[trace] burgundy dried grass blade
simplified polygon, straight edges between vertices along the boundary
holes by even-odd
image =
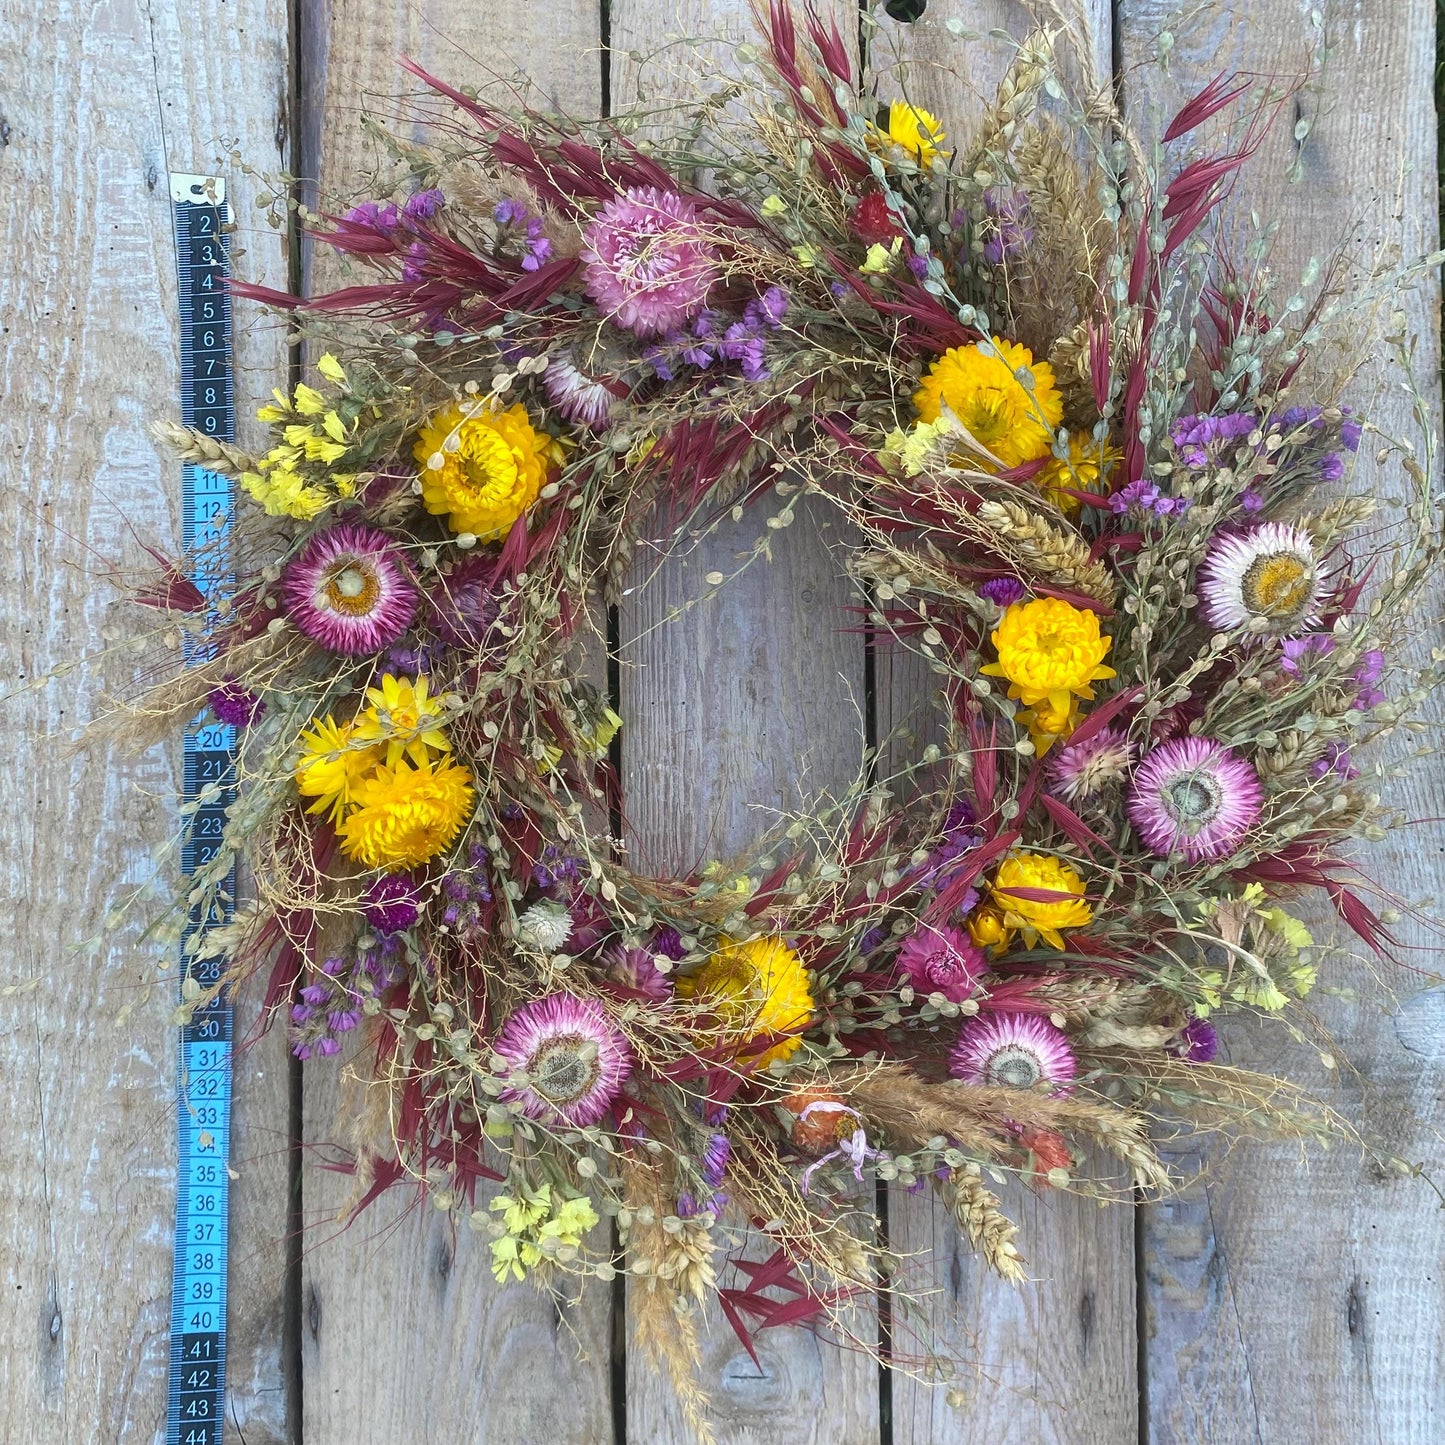
[[[1249,82],[1244,80],[1230,89],[1230,84],[1237,79],[1238,72],[1221,72],[1178,110],[1161,137],[1164,144],[1168,144],[1204,122],[1249,89]]]
[[[1093,858],[1092,847],[1097,847],[1117,856],[1116,850],[1101,836],[1085,824],[1081,818],[1061,800],[1045,793],[1039,801],[1054,822],[1076,846],[1080,847],[1088,857]]]

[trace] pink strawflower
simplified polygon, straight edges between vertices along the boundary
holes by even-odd
[[[610,321],[643,337],[659,336],[678,327],[701,308],[718,273],[717,257],[693,203],[680,195],[651,188],[631,188],[602,207],[585,233],[586,248],[581,252],[587,292]]]
[[[342,524],[313,535],[286,567],[282,589],[288,617],[303,633],[331,651],[352,655],[377,652],[395,642],[411,625],[419,598],[400,548],[383,532],[363,524]]]
[[[629,1044],[598,1002],[562,992],[523,1004],[507,1020],[493,1042],[493,1048],[513,1072],[526,1072],[527,1083],[502,1090],[501,1100],[518,1103],[525,1117],[556,1126],[584,1127],[597,1123],[608,1111],[633,1067]]]
[[[653,955],[643,948],[616,945],[604,951],[602,958],[607,965],[609,977],[622,987],[635,992],[654,1002],[663,1003],[672,999],[674,991],[671,979],[656,967]]]
[[[1128,816],[1146,846],[1160,858],[1180,852],[1192,863],[1228,856],[1260,816],[1263,793],[1255,768],[1220,744],[1207,738],[1181,737],[1154,748],[1138,767],[1130,789]]]
[[[899,968],[916,993],[925,996],[940,992],[949,1002],[960,1003],[971,997],[979,979],[987,967],[984,954],[972,941],[967,933],[950,926],[935,928],[924,924],[908,936],[899,951],[897,960]]]
[[[496,559],[474,552],[454,565],[427,593],[432,624],[445,642],[460,648],[479,649],[495,641],[491,631],[501,611],[492,587]]]
[[[1048,792],[1070,804],[1095,796],[1106,786],[1123,778],[1133,760],[1133,746],[1122,729],[1106,726],[1081,742],[1070,742],[1052,752],[1047,764]]]
[[[610,383],[590,374],[578,366],[573,353],[569,350],[554,353],[550,358],[542,380],[547,397],[565,419],[597,433],[610,426],[612,406],[626,391],[615,382]]]
[[[955,1078],[971,1084],[1027,1089],[1051,1085],[1050,1092],[1066,1092],[1078,1069],[1066,1034],[1039,1014],[1006,1012],[979,1015],[964,1022],[949,1058],[949,1073]]]

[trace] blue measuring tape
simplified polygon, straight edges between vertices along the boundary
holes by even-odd
[[[226,991],[195,1010],[181,1031],[178,1064],[178,1171],[166,1445],[221,1445],[225,1392],[230,1127],[232,1096],[233,1010]],[[220,440],[234,441],[235,427],[227,246],[224,234],[227,212],[223,179],[172,173],[170,177],[179,287],[181,414],[185,424]],[[235,586],[228,550],[235,489],[231,479],[206,468],[186,464],[182,471],[183,541],[190,577],[205,598],[207,631],[187,644],[186,660],[192,664],[211,657],[210,630]],[[235,729],[200,716],[188,726],[184,739],[184,799],[189,811],[182,847],[182,871],[191,879],[217,862],[233,797]],[[226,879],[190,910],[181,956],[182,1000],[213,987],[221,977],[221,959],[195,956],[205,933],[231,919],[235,889],[234,865]]]

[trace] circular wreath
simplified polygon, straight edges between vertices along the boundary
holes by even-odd
[[[1313,986],[1322,956],[1291,900],[1318,889],[1371,947],[1388,939],[1335,845],[1381,834],[1380,803],[1359,781],[1353,751],[1420,700],[1434,675],[1385,673],[1406,604],[1440,554],[1423,470],[1400,450],[1416,499],[1395,529],[1361,530],[1374,505],[1340,485],[1367,423],[1336,403],[1350,365],[1341,264],[1283,298],[1255,257],[1239,266],[1208,226],[1262,125],[1268,100],[1221,80],[1183,107],[1164,140],[1213,124],[1225,141],[1169,175],[1099,98],[1046,115],[1043,96],[1069,93],[1046,33],[1025,41],[978,133],[960,145],[906,100],[875,109],[837,31],[773,4],[744,120],[721,125],[711,104],[647,145],[627,118],[589,127],[521,108],[507,114],[423,75],[460,117],[434,120],[427,145],[390,137],[395,187],[314,223],[312,234],[366,269],[367,281],[306,301],[244,285],[237,293],[296,311],[315,372],[259,411],[273,444],[255,455],[167,426],[180,455],[238,477],[240,586],[222,616],[188,615],[215,640],[214,661],[178,672],[138,705],[148,719],[187,719],[200,704],[239,730],[241,795],[200,897],[246,860],[256,893],[217,938],[234,981],[264,968],[297,1057],[365,1059],[382,1096],[366,1180],[413,1180],[489,1238],[497,1277],[632,1273],[655,1307],[654,1347],[680,1371],[697,1355],[695,1302],[717,1289],[725,1218],[765,1232],[777,1267],[723,1306],[738,1331],[823,1314],[872,1349],[850,1311],[905,1279],[874,1224],[875,1180],[937,1188],[988,1265],[1017,1281],[1025,1265],[987,1173],[1103,1193],[1170,1186],[1149,1131],[1161,1116],[1212,1128],[1322,1134],[1349,1127],[1287,1085],[1214,1063],[1217,1016],[1281,1012]],[[629,867],[613,750],[626,721],[587,676],[601,609],[625,586],[634,550],[776,491],[786,520],[800,495],[825,497],[854,523],[846,560],[878,636],[925,656],[937,682],[942,737],[892,779],[874,776],[740,865],[659,880]],[[1089,1146],[1118,1161],[1115,1179],[1073,1172]],[[146,596],[188,613],[179,574]],[[1371,279],[1372,296],[1409,284],[1404,271]]]

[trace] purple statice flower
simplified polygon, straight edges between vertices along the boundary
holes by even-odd
[[[1217,1056],[1218,1042],[1216,1029],[1205,1019],[1195,1017],[1178,1034],[1174,1052],[1190,1063],[1210,1063]]]
[[[1348,746],[1339,742],[1328,742],[1323,755],[1312,764],[1309,772],[1314,779],[1322,779],[1332,774],[1347,782],[1359,776],[1358,770],[1353,766]]]
[[[1109,508],[1113,514],[1123,516],[1133,507],[1137,507],[1141,512],[1151,512],[1161,517],[1184,514],[1191,505],[1191,499],[1162,495],[1155,484],[1143,477],[1131,482],[1109,498]]]
[[[210,694],[209,703],[212,713],[219,722],[238,728],[248,728],[265,712],[265,704],[259,696],[244,687],[233,678],[228,678]]]
[[[384,206],[373,200],[368,200],[360,203],[346,212],[342,219],[354,225],[369,227],[384,234],[390,233],[397,227],[399,220],[397,209],[393,204]]]
[[[701,1164],[701,1174],[710,1187],[717,1188],[722,1182],[731,1152],[730,1142],[725,1135],[715,1133],[710,1135],[702,1153]]]
[[[858,953],[864,957],[876,950],[886,939],[888,935],[886,930],[880,926],[874,925],[864,932],[858,942]]]
[[[529,213],[524,203],[506,197],[494,206],[494,221],[500,226],[511,226],[524,223]]]
[[[522,269],[529,272],[538,271],[551,257],[552,243],[543,233],[543,221],[538,217],[532,217],[527,221],[525,238],[523,243],[524,251],[521,261]]]
[[[382,876],[371,883],[362,899],[362,914],[369,926],[380,935],[392,935],[403,931],[415,924],[420,912],[418,891],[414,882],[406,874],[394,873]]]
[[[1247,488],[1238,498],[1242,510],[1249,514],[1255,514],[1262,510],[1264,503],[1262,496],[1252,488]]]
[[[1027,195],[1019,189],[992,188],[984,193],[983,200],[988,219],[982,251],[984,260],[991,265],[997,265],[1034,240],[1034,229],[1028,225],[1029,207]]]
[[[1383,675],[1385,667],[1385,655],[1380,649],[1371,649],[1362,653],[1353,678],[1359,689],[1354,702],[1355,708],[1368,709],[1386,701],[1386,694],[1376,686]]]
[[[662,381],[675,381],[683,364],[705,371],[717,358],[720,345],[719,328],[725,319],[719,311],[704,308],[687,327],[674,328],[666,333],[657,344],[644,349],[642,359]]]
[[[763,295],[748,302],[744,309],[744,321],[756,331],[775,330],[780,327],[789,305],[788,291],[779,286],[770,286]]]
[[[702,308],[718,274],[717,254],[703,219],[692,200],[673,192],[634,186],[603,205],[584,233],[585,247],[581,253],[586,291],[607,319],[643,338],[661,336],[680,326]]]
[[[911,273],[918,279],[923,279],[928,275],[929,265],[927,256],[916,253],[910,253],[906,259],[906,263]]]
[[[328,1034],[320,1037],[317,1041],[315,1047],[316,1052],[324,1056],[333,1056],[340,1052],[341,1047],[340,1040]]]
[[[745,322],[738,322],[728,327],[724,337],[718,348],[719,354],[725,359],[739,362],[745,379],[751,382],[767,380],[771,375],[765,364],[764,357],[765,344],[762,336],[756,332]]]
[[[1281,645],[1281,670],[1292,676],[1299,676],[1302,662],[1311,652],[1325,655],[1334,650],[1334,639],[1326,633],[1309,633],[1299,637],[1284,639]]]
[[[1139,478],[1111,496],[1109,500],[1110,511],[1116,515],[1124,515],[1134,506],[1149,510],[1159,498],[1158,488],[1152,483],[1143,478]]]
[[[299,997],[304,1005],[312,1009],[318,1008],[333,998],[333,990],[325,985],[317,983],[304,985],[299,991]]]
[[[291,1022],[298,1024],[307,1023],[313,1016],[313,1008],[304,1004],[295,1004],[290,1011]]]
[[[533,868],[533,880],[539,889],[548,890],[562,883],[571,884],[578,879],[581,869],[581,858],[564,853],[554,845],[548,843]]]
[[[1004,610],[1027,595],[1027,589],[1021,581],[1012,577],[999,577],[984,583],[978,589],[979,595]]]
[[[1346,419],[1341,426],[1341,444],[1352,453],[1358,450],[1362,435],[1362,426],[1354,420]]]
[[[654,934],[650,944],[651,951],[664,956],[674,961],[682,960],[687,951],[683,945],[680,933],[675,927],[669,925],[660,929]]]
[[[426,264],[430,254],[429,248],[422,242],[414,241],[407,249],[401,272],[403,281],[414,283],[424,280]]]
[[[1338,453],[1330,452],[1320,459],[1319,466],[1319,480],[1326,482],[1340,481],[1344,474],[1344,461]]]
[[[958,797],[951,803],[943,825],[943,831],[946,836],[951,836],[971,827],[977,820],[977,813],[972,803],[965,797]]]
[[[360,1023],[361,1015],[359,1010],[351,1008],[330,1011],[327,1016],[327,1027],[334,1033],[341,1033],[349,1031],[357,1027]]]
[[[679,1218],[691,1218],[705,1211],[717,1216],[721,1214],[729,1199],[727,1194],[715,1191],[700,1201],[689,1191],[685,1191],[679,1195],[676,1205],[676,1212]]]
[[[446,203],[444,193],[439,189],[431,188],[416,192],[403,204],[402,215],[409,220],[430,220]]]
[[[1216,443],[1232,441],[1248,435],[1257,426],[1257,418],[1251,413],[1230,413],[1220,416],[1197,414],[1179,418],[1171,429],[1170,435],[1186,464],[1195,468],[1207,465],[1208,457],[1205,448]]]
[[[1289,406],[1275,419],[1281,430],[1294,430],[1301,426],[1316,422],[1321,414],[1320,407]]]
[[[842,281],[835,280],[828,283],[828,289],[835,299],[842,299],[847,297],[853,293],[852,288]]]

